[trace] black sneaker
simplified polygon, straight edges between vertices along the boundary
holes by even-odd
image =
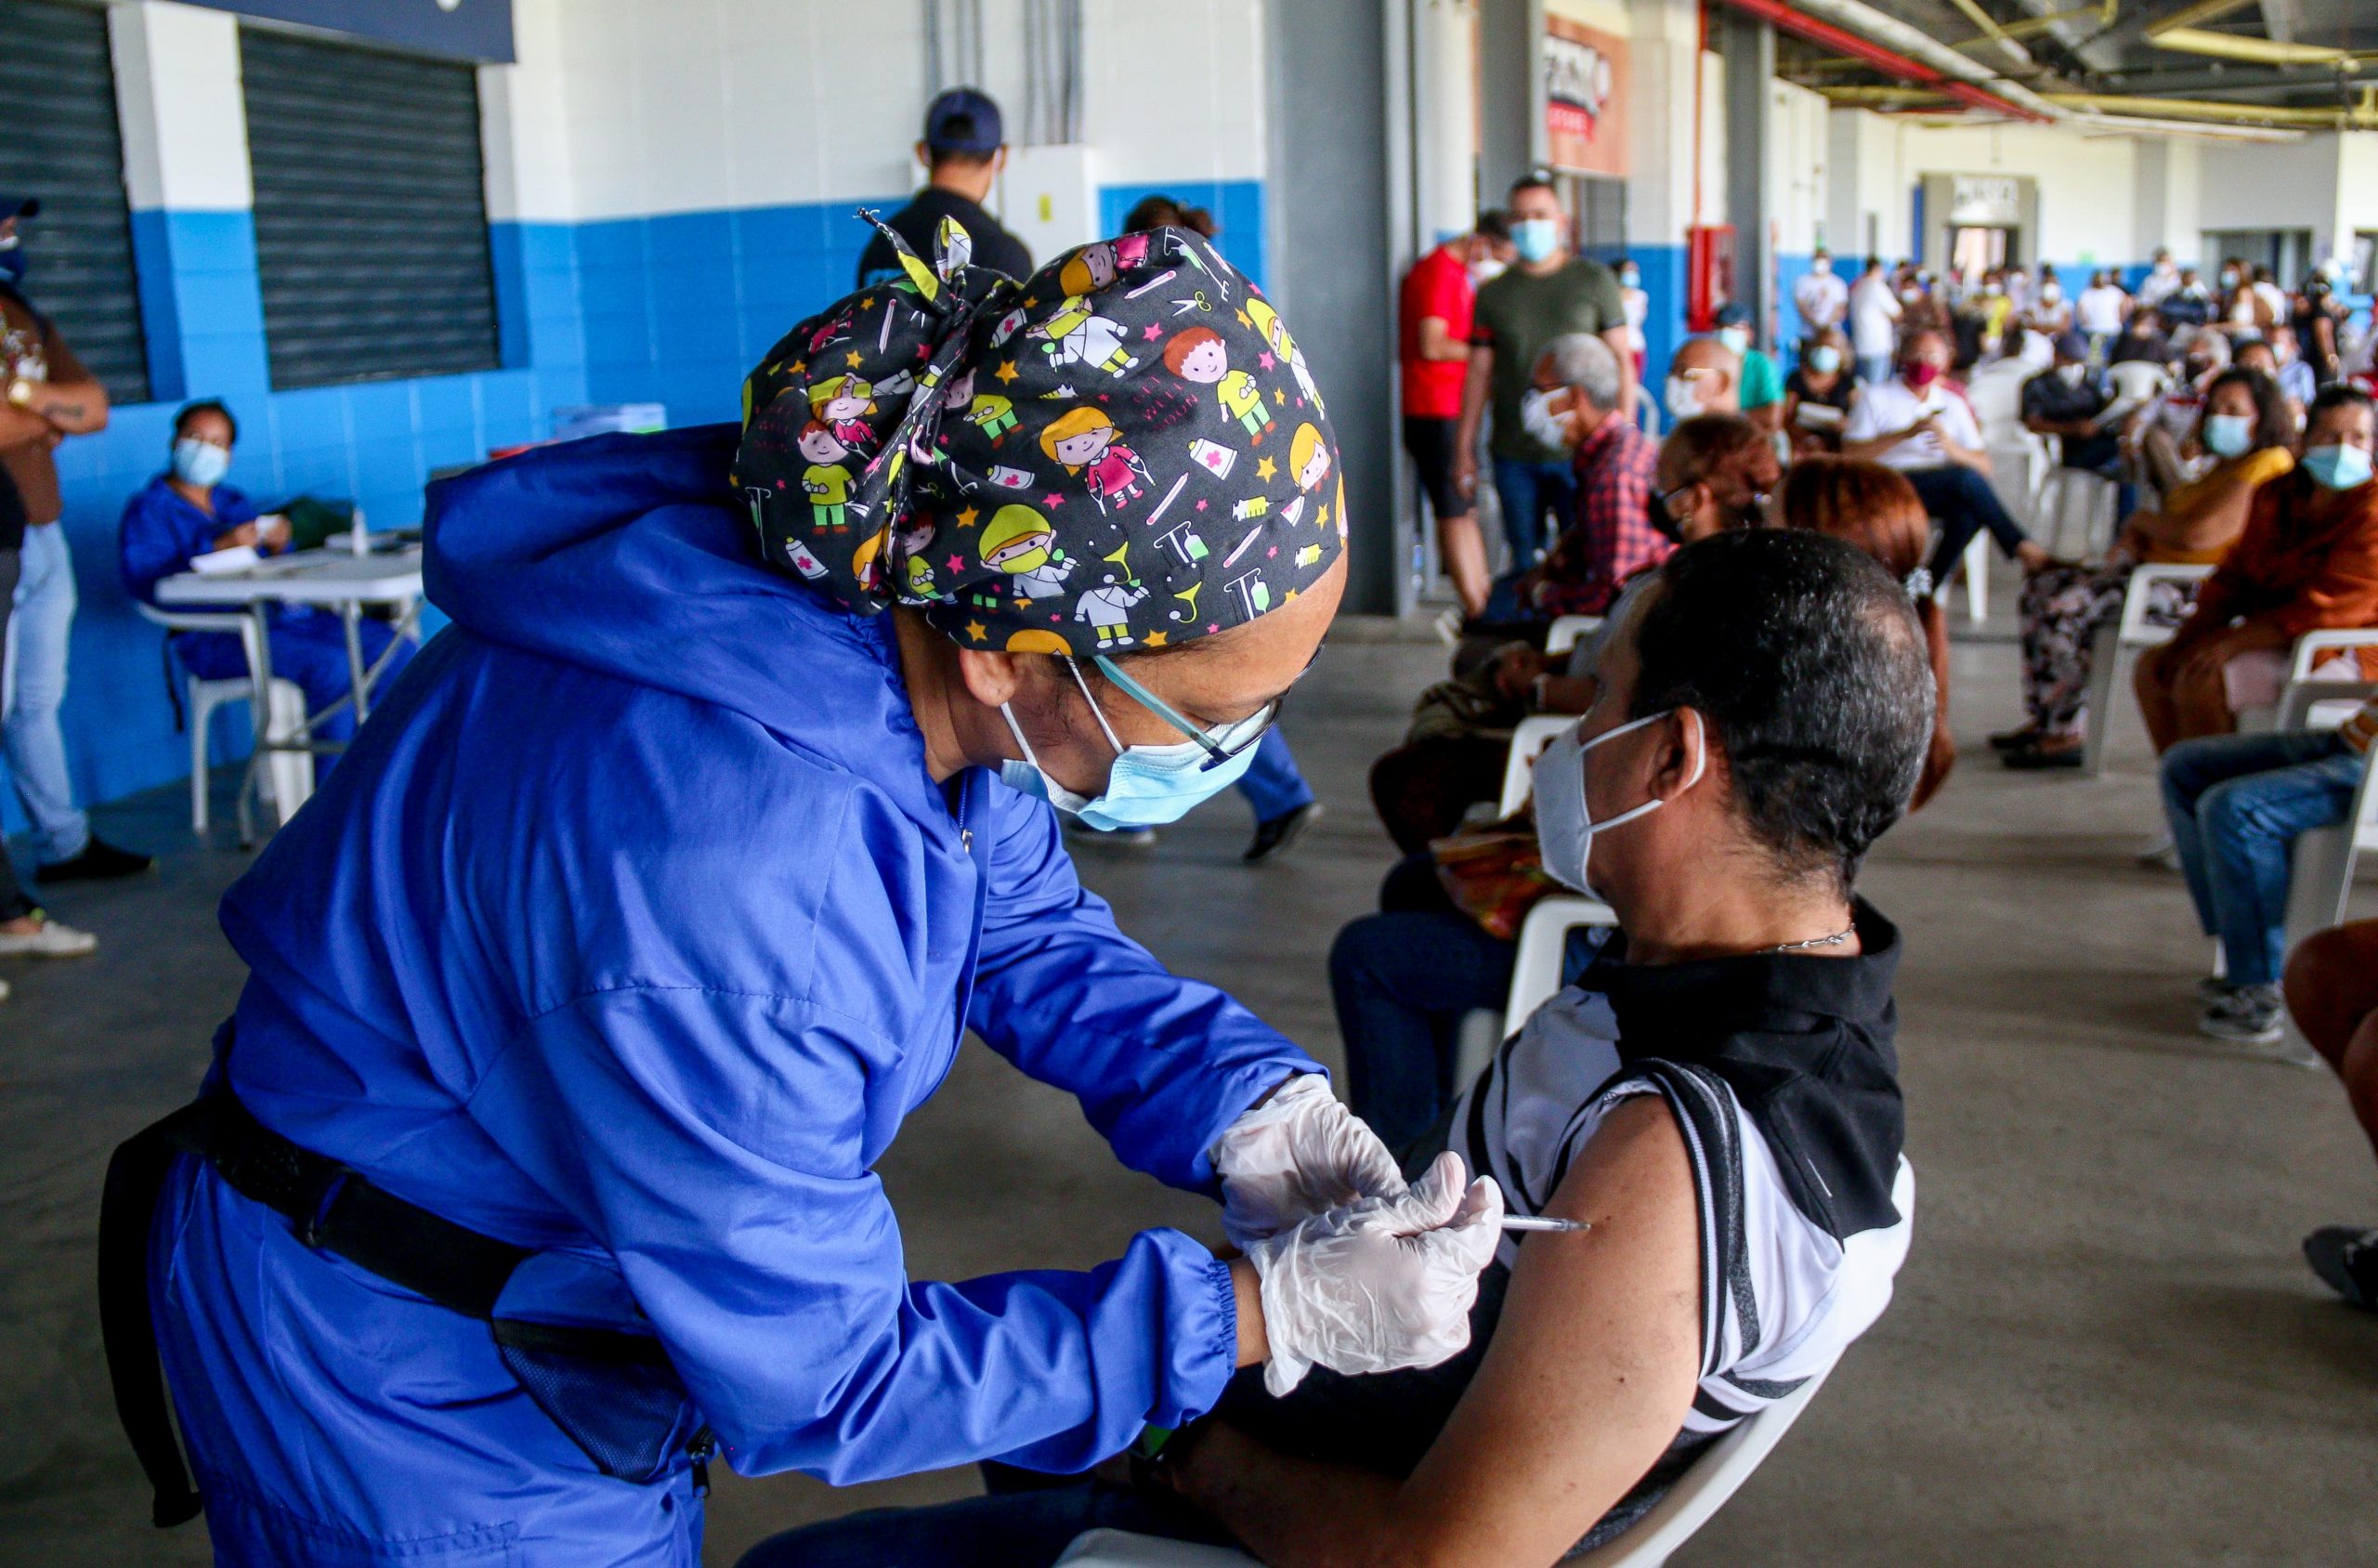
[[[2078,769],[2084,765],[2085,751],[2084,744],[2076,740],[2051,745],[2037,738],[2021,746],[2000,752],[2001,762],[2010,769],[2024,771]]]
[[[2036,725],[2027,725],[2015,729],[1993,733],[1987,738],[1989,746],[1995,751],[2004,752],[2024,749],[2037,740],[2043,733]]]
[[[2284,1034],[2285,1004],[2277,985],[2258,984],[2230,987],[2225,995],[2206,1004],[2200,1017],[2199,1031],[2213,1038],[2239,1043],[2267,1044],[2279,1041]]]
[[[1323,812],[1319,802],[1309,802],[1287,813],[1259,822],[1251,844],[1241,858],[1248,864],[1258,864],[1283,855],[1298,843]]]
[[[153,857],[126,851],[109,844],[95,836],[89,839],[85,849],[72,858],[38,867],[34,872],[36,882],[46,884],[80,881],[111,880],[137,874],[153,869]]]
[[[2350,1304],[2367,1311],[2378,1311],[2378,1230],[2332,1225],[2317,1230],[2305,1238],[2303,1246],[2306,1260],[2315,1273]]]

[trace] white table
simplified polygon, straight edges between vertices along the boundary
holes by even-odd
[[[418,618],[423,588],[423,552],[417,544],[399,550],[359,555],[344,549],[318,549],[267,558],[243,570],[213,574],[183,572],[161,580],[154,590],[157,606],[170,613],[227,608],[225,620],[240,615],[252,621],[255,634],[248,639],[257,739],[241,802],[243,843],[250,837],[245,830],[247,791],[252,788],[273,801],[279,819],[284,823],[302,802],[305,789],[274,788],[266,767],[274,752],[326,753],[344,750],[340,744],[314,739],[314,728],[338,708],[351,699],[359,725],[369,715],[371,692],[388,659],[368,665],[362,651],[360,622],[365,606],[394,605],[403,608],[398,628],[400,636],[412,631]],[[295,733],[271,731],[267,717],[270,712],[269,611],[281,605],[302,605],[338,611],[344,625],[351,675],[351,697],[307,719]]]

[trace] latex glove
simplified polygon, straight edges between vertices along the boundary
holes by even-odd
[[[1375,1133],[1333,1096],[1326,1079],[1314,1075],[1298,1075],[1224,1130],[1209,1154],[1224,1189],[1224,1233],[1242,1250],[1312,1216],[1369,1197],[1395,1197],[1406,1190],[1398,1164]]]
[[[1246,1248],[1257,1272],[1270,1352],[1264,1384],[1275,1397],[1291,1392],[1314,1364],[1349,1375],[1437,1365],[1467,1347],[1479,1274],[1496,1255],[1503,1210],[1500,1189],[1483,1178],[1465,1188],[1461,1156],[1448,1150],[1402,1196],[1368,1199],[1309,1217],[1293,1228]]]

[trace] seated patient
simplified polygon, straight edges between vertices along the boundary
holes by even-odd
[[[1101,1477],[812,1526],[757,1547],[744,1565],[1049,1564],[1078,1532],[1100,1525],[1240,1543],[1274,1568],[1323,1563],[1545,1564],[1631,1524],[1718,1435],[1824,1371],[1883,1311],[1908,1242],[1913,1196],[1893,1044],[1897,931],[1850,889],[1865,850],[1901,813],[1922,770],[1932,728],[1934,685],[1924,636],[1899,581],[1852,545],[1807,531],[1728,532],[1681,549],[1623,600],[1595,656],[1591,708],[1537,766],[1535,796],[1548,869],[1608,900],[1621,927],[1579,981],[1536,1012],[1412,1159],[1449,1145],[1500,1183],[1513,1210],[1589,1222],[1586,1233],[1508,1236],[1482,1283],[1470,1351],[1431,1371],[1347,1379],[1315,1373],[1280,1398],[1242,1379],[1214,1415],[1171,1436],[1130,1483]]]
[[[176,415],[168,467],[127,502],[119,527],[120,570],[127,594],[152,606],[159,581],[188,569],[193,556],[245,544],[268,555],[289,548],[286,519],[261,517],[245,494],[223,480],[230,466],[238,428],[227,406],[216,400],[188,404]],[[303,606],[281,606],[270,612],[268,649],[273,673],[303,688],[308,713],[319,713],[350,694],[352,676],[343,621],[337,614]],[[173,634],[174,647],[187,671],[203,680],[245,678],[251,673],[241,638],[229,632],[185,632]],[[375,665],[399,639],[388,624],[366,618],[359,626],[364,659]],[[316,725],[316,738],[338,742],[351,738],[355,725],[350,706]],[[408,640],[389,659],[374,689],[399,672],[414,649]],[[175,606],[182,613],[203,612],[214,607]]]

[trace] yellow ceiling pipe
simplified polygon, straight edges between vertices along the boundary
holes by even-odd
[[[2020,66],[2029,67],[2033,63],[2028,50],[1975,0],[1951,0],[1957,9],[1982,30],[1980,38],[1966,41],[1969,44],[1989,43],[2001,48]]]
[[[2196,28],[2202,23],[2219,19],[2256,4],[2259,0],[2201,0],[2197,3],[2148,24],[2144,31],[2149,38],[2158,38],[2174,30]]]
[[[2150,39],[2156,48],[2267,65],[2313,65],[2352,63],[2367,57],[2332,46],[2290,42],[2184,27],[2156,34]]]
[[[2378,110],[2366,95],[2361,104],[2350,109],[2306,109],[2142,96],[2051,93],[2041,96],[2059,107],[2084,112],[2201,121],[2218,124],[2282,125],[2314,129],[2378,129]]]

